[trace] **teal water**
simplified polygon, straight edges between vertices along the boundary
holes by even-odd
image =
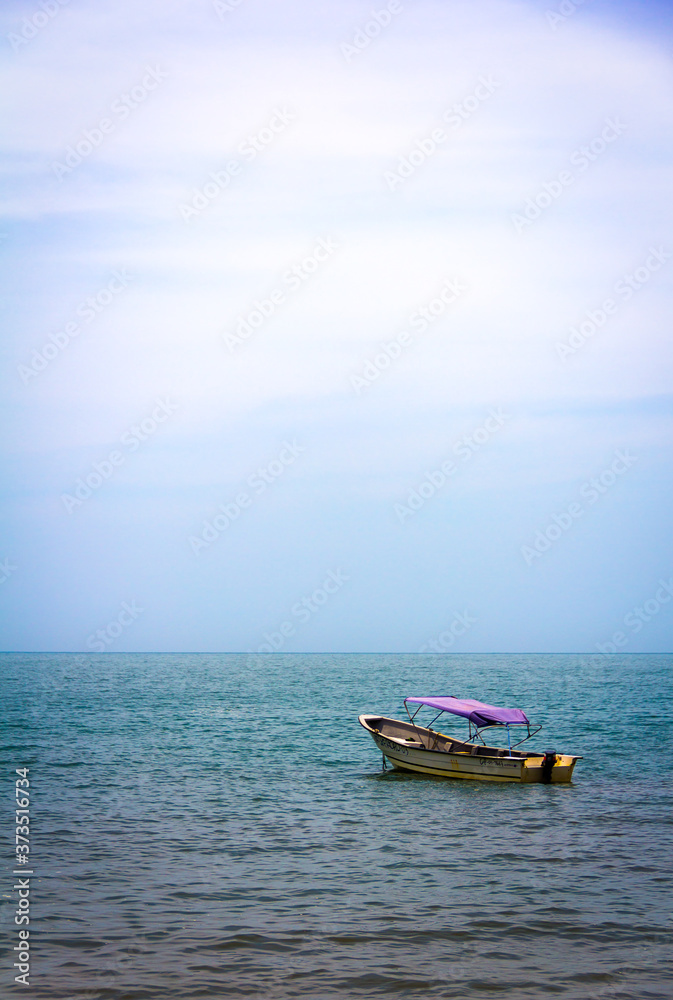
[[[3,951],[1,995],[70,1000],[190,1000],[197,997],[334,998],[562,998],[566,1000],[669,1000],[673,993],[670,965],[672,837],[671,656],[471,655],[287,655],[2,654],[2,825],[13,835],[14,768],[30,767],[32,840],[31,987],[14,986],[11,952],[16,934],[10,837],[4,836],[3,924],[11,949]],[[379,753],[356,719],[364,711],[400,717],[404,695],[453,694],[521,708],[544,728],[532,747],[582,754],[571,786],[513,785],[443,780],[382,770]],[[458,719],[448,732],[464,732]]]

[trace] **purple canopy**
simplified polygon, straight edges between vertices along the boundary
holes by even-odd
[[[407,697],[404,702],[421,704],[467,718],[470,722],[479,727],[495,724],[528,724],[529,721],[521,709],[511,709],[493,706],[471,699],[461,699],[450,697]]]

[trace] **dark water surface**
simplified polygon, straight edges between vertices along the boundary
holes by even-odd
[[[1,995],[76,1000],[174,1000],[194,997],[333,998],[562,998],[566,1000],[670,1000],[672,825],[671,656],[471,655],[466,656],[109,654],[0,655],[2,706],[3,923],[11,949],[17,942],[13,883],[14,767],[31,768],[32,960],[30,988],[14,985],[11,951],[3,952]],[[364,711],[400,717],[404,695],[453,694],[521,708],[545,727],[533,747],[582,754],[572,786],[554,786],[464,782],[381,771],[380,755],[356,719]],[[448,732],[463,733],[461,719]]]

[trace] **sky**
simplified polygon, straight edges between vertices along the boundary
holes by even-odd
[[[321,651],[637,653],[672,649],[673,575],[670,487],[673,76],[670,4],[556,0],[396,0],[384,3],[247,0],[4,1],[1,12],[3,148],[0,214],[3,453],[0,608],[3,650],[32,651]]]

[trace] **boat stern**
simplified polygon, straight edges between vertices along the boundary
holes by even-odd
[[[558,783],[569,783],[572,779],[573,770],[577,761],[582,758],[578,756],[549,752],[539,757],[529,757],[525,760],[521,778],[521,782]]]

